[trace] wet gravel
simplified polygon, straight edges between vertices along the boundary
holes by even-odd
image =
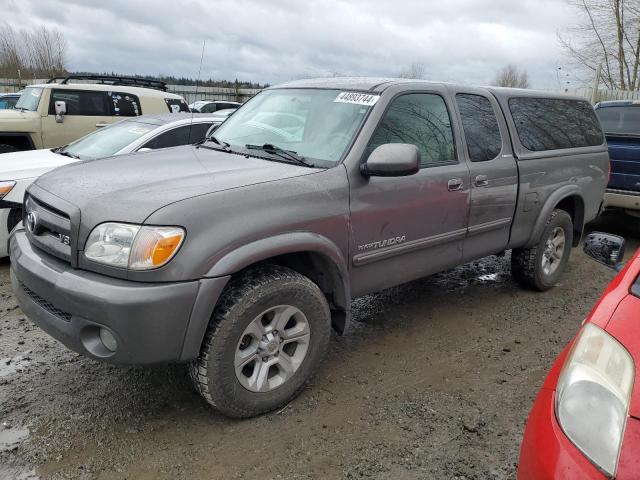
[[[543,294],[522,290],[510,278],[509,256],[488,258],[415,282],[358,299],[353,302],[354,321],[347,337],[334,337],[328,362],[298,398],[278,412],[245,421],[229,420],[211,411],[190,387],[183,364],[145,368],[112,366],[91,361],[65,349],[24,318],[10,291],[7,262],[0,264],[0,480],[9,479],[237,479],[396,478],[499,479],[515,477],[519,445],[528,411],[551,363],[576,330],[615,273],[592,261],[576,248],[560,285]],[[613,213],[596,222],[591,228],[625,235],[629,243],[628,256],[639,245],[640,221]]]

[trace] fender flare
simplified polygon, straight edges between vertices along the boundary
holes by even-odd
[[[531,247],[538,243],[541,237],[549,217],[554,209],[560,202],[566,198],[576,196],[584,203],[580,188],[576,185],[564,185],[552,193],[547,199],[538,216],[526,247]]]
[[[318,255],[335,267],[336,273],[328,272],[332,275],[331,282],[335,293],[333,300],[341,311],[332,311],[333,320],[339,331],[344,332],[349,324],[351,297],[349,279],[349,269],[342,252],[336,244],[324,236],[309,232],[291,232],[257,240],[242,246],[227,253],[212,266],[205,275],[205,277],[219,277],[232,275],[253,264],[278,256],[297,253],[310,253]]]

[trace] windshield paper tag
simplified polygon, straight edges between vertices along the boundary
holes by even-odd
[[[379,95],[374,95],[362,93],[352,92],[342,92],[334,99],[334,103],[345,103],[361,105],[368,106],[373,106],[377,101],[380,98]]]

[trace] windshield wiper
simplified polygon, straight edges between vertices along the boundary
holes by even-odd
[[[61,155],[75,159],[80,159],[80,157],[71,153],[67,152],[69,151],[64,150],[64,147],[60,147],[60,148],[55,149],[52,151]]]
[[[276,155],[282,158],[292,160],[297,164],[309,167],[313,167],[314,165],[305,160],[305,158],[299,155],[294,151],[287,150],[272,144],[266,143],[262,145],[256,145],[248,144],[244,147],[250,150],[260,150],[273,155]]]
[[[211,136],[199,141],[194,144],[195,145],[206,147],[204,145],[207,141],[211,141],[216,144],[220,146],[223,151],[227,152],[231,152],[230,144],[226,142],[222,141],[218,139],[214,136]],[[218,150],[220,149],[216,148],[214,149]]]

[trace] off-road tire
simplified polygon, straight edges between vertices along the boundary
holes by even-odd
[[[5,153],[10,153],[19,151],[19,149],[13,146],[6,144],[0,144],[0,154]]]
[[[331,328],[330,310],[326,299],[319,287],[308,278],[290,269],[278,266],[262,266],[247,271],[237,278],[231,280],[214,311],[204,338],[199,357],[190,364],[189,372],[196,389],[207,402],[227,417],[246,418],[262,414],[284,406],[300,392],[309,378],[313,376],[324,358],[329,344]],[[250,391],[239,383],[234,366],[234,357],[238,343],[247,325],[263,311],[280,304],[294,305],[306,316],[311,332],[306,356],[291,378],[278,387],[270,391],[258,393]]]
[[[566,267],[570,256],[573,239],[573,224],[570,216],[565,210],[555,209],[548,219],[541,237],[538,243],[530,248],[513,249],[511,259],[512,276],[517,282],[526,287],[540,291],[545,291],[555,286]],[[556,227],[562,228],[565,236],[565,248],[558,268],[550,275],[545,274],[542,267],[542,256],[548,239]]]

